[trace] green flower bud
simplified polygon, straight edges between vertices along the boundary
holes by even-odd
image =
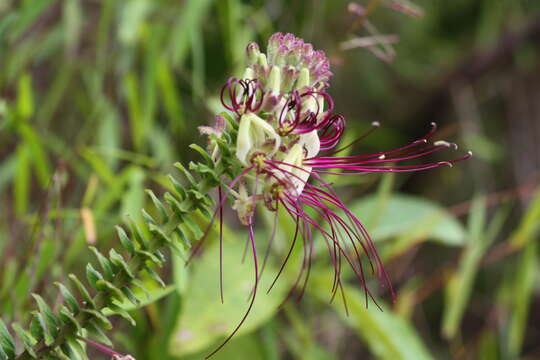
[[[302,68],[300,71],[296,84],[296,89],[298,90],[306,86],[309,86],[310,82],[310,74],[308,69],[306,68]]]
[[[276,66],[272,66],[268,79],[268,83],[267,87],[273,95],[274,94],[279,94],[281,90],[281,73],[280,69]]]

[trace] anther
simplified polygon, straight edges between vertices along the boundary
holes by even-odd
[[[442,161],[437,163],[439,164],[437,165],[442,166],[446,166],[453,167],[453,164],[450,162],[446,161]]]

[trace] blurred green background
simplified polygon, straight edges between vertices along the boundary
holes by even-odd
[[[426,132],[431,121],[439,123],[438,137],[460,143],[460,151],[436,154],[437,161],[458,157],[470,148],[476,156],[469,161],[423,173],[333,178],[337,189],[375,239],[397,291],[396,303],[385,290],[371,284],[385,311],[365,305],[362,292],[348,273],[348,317],[340,301],[329,303],[333,271],[322,248],[315,262],[312,279],[302,300],[283,303],[292,276],[286,275],[277,289],[258,298],[247,325],[215,359],[540,359],[540,311],[538,249],[540,210],[540,6],[539,0],[362,1],[368,15],[360,19],[348,2],[339,0],[269,1],[211,0],[5,0],[0,2],[0,312],[4,321],[26,321],[33,306],[29,294],[37,291],[52,303],[59,302],[52,281],[64,280],[69,272],[81,273],[90,259],[88,243],[105,250],[116,245],[113,226],[129,214],[135,217],[146,203],[145,187],[162,193],[174,161],[188,162],[197,155],[186,146],[193,142],[205,144],[195,128],[210,123],[220,106],[217,96],[228,76],[241,74],[245,45],[257,40],[264,50],[266,40],[274,31],[292,32],[328,52],[334,74],[329,91],[348,122],[347,138],[353,139],[367,130],[372,121],[380,121],[383,127],[354,148],[355,153],[383,150],[409,143]],[[117,349],[141,359],[199,359],[222,341],[242,316],[252,278],[249,263],[241,264],[244,239],[232,214],[226,232],[225,305],[219,303],[217,248],[213,245],[187,269],[176,257],[163,272],[171,286],[161,290],[155,285],[150,297],[159,300],[134,311],[136,328],[117,318],[112,336]],[[378,35],[393,44],[370,44]],[[269,228],[257,228],[260,242]],[[276,266],[284,249],[277,249]]]

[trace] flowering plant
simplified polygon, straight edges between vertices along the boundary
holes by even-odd
[[[229,78],[221,92],[221,101],[226,111],[217,116],[214,127],[201,126],[199,131],[209,137],[207,150],[192,144],[205,161],[191,164],[189,168],[175,164],[187,180],[185,185],[170,177],[173,192],[164,194],[163,201],[148,191],[156,209],[154,216],[143,210],[144,224],[129,222],[129,236],[121,226],[117,228],[120,242],[125,250],[124,255],[112,249],[107,256],[92,247],[101,269],[87,266],[88,289],[76,276],[69,275],[78,296],[62,284],[58,284],[65,304],[55,313],[40,296],[34,295],[39,309],[34,313],[29,332],[16,324],[11,325],[25,350],[16,355],[14,338],[0,320],[0,359],[58,358],[63,359],[86,357],[85,346],[90,346],[116,358],[132,358],[117,353],[100,343],[111,344],[102,330],[113,327],[107,317],[113,313],[134,321],[121,305],[126,300],[136,305],[141,301],[132,292],[133,287],[145,287],[138,277],[142,271],[162,282],[155,270],[166,260],[160,249],[166,247],[182,252],[178,245],[188,245],[188,233],[203,235],[191,252],[193,256],[202,245],[212,225],[201,231],[199,213],[211,224],[218,218],[222,225],[224,204],[230,199],[240,222],[249,229],[248,243],[254,263],[254,283],[247,311],[226,340],[209,357],[213,355],[234,336],[249,314],[258,292],[259,280],[272,245],[272,235],[261,266],[254,234],[254,221],[258,204],[274,213],[286,212],[295,222],[295,230],[291,237],[290,246],[272,286],[284,269],[297,243],[303,244],[303,261],[296,282],[303,290],[308,282],[314,249],[314,233],[320,233],[325,242],[334,270],[333,298],[342,289],[342,263],[347,262],[365,290],[366,298],[375,299],[366,284],[366,274],[362,265],[364,255],[376,277],[393,294],[391,283],[367,231],[358,218],[348,209],[329,183],[324,180],[324,174],[355,175],[376,172],[411,172],[446,166],[471,157],[470,153],[453,160],[416,165],[400,164],[405,161],[417,159],[456,145],[443,141],[429,142],[436,129],[434,124],[425,136],[403,147],[366,155],[338,156],[355,143],[338,146],[346,127],[345,117],[334,113],[334,101],[327,91],[331,76],[329,60],[323,52],[293,35],[276,33],[269,40],[266,54],[261,52],[257,44],[248,44],[246,53],[248,64],[242,78]],[[217,188],[217,205],[207,193]],[[379,123],[373,123],[368,135],[378,127]],[[220,232],[220,249],[224,243]],[[90,341],[89,336],[101,342]]]
[[[342,156],[337,155],[355,143],[337,148],[346,127],[346,119],[342,116],[334,113],[334,101],[327,91],[331,74],[329,61],[325,53],[291,34],[275,33],[269,40],[266,54],[262,53],[256,43],[248,44],[246,51],[248,65],[241,79],[231,77],[221,90],[221,102],[228,112],[217,115],[215,127],[200,127],[201,132],[209,136],[209,149],[215,162],[227,157],[236,170],[230,181],[220,183],[218,211],[221,217],[224,200],[231,195],[234,202],[233,206],[241,223],[249,228],[249,242],[254,262],[255,283],[249,307],[243,319],[223,344],[227,342],[239,328],[251,309],[257,293],[260,271],[253,227],[257,204],[261,203],[271,212],[285,211],[294,219],[296,227],[289,249],[273,285],[281,273],[300,236],[304,247],[304,257],[296,285],[302,284],[302,293],[308,281],[314,246],[314,232],[320,232],[324,238],[334,270],[333,298],[342,287],[340,275],[343,260],[350,265],[368,297],[375,300],[367,286],[361,256],[365,255],[373,272],[379,279],[381,284],[388,287],[393,296],[392,286],[368,232],[355,215],[345,205],[330,185],[322,179],[323,174],[354,175],[377,172],[411,172],[446,166],[470,157],[471,153],[449,161],[427,163],[419,165],[395,165],[402,162],[419,158],[450,147],[457,149],[457,145],[444,141],[429,142],[436,129],[435,123],[424,137],[402,147],[368,155]],[[236,137],[234,156],[220,152],[216,142],[227,136]],[[372,124],[372,132],[380,125],[376,122]]]

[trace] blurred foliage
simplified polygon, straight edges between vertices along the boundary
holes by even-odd
[[[113,225],[129,215],[140,221],[140,209],[149,202],[143,190],[150,187],[160,194],[169,186],[166,176],[175,160],[185,162],[197,155],[186,148],[190,142],[202,143],[195,127],[209,123],[220,105],[216,95],[227,77],[241,70],[244,47],[249,40],[264,42],[273,31],[293,32],[328,52],[335,74],[330,91],[348,122],[348,137],[354,138],[365,132],[371,121],[380,121],[384,126],[356,147],[354,151],[403,145],[426,131],[431,121],[438,121],[442,134],[477,154],[471,161],[421,174],[378,177],[331,178],[377,242],[398,293],[394,304],[386,290],[372,287],[384,312],[365,302],[352,274],[347,274],[348,316],[339,298],[329,305],[332,268],[323,253],[315,261],[312,279],[301,302],[291,300],[280,306],[295,278],[294,258],[276,289],[260,296],[246,326],[215,359],[448,359],[534,359],[540,357],[538,273],[540,134],[540,2],[531,0],[363,1],[370,13],[363,20],[350,13],[346,1],[138,0],[7,0],[0,3],[0,312],[5,322],[27,323],[33,303],[29,293],[39,293],[51,303],[59,302],[52,282],[65,280],[68,273],[83,274],[91,255],[88,244],[104,250],[118,246]],[[151,301],[128,309],[139,325],[135,327],[114,318],[113,338],[119,350],[133,354],[137,359],[195,359],[205,355],[235,326],[247,304],[250,280],[249,262],[238,261],[246,237],[232,220],[226,236],[225,304],[220,305],[215,241],[191,266],[185,267],[183,258],[173,255],[173,265],[162,272],[172,288],[151,290]],[[398,34],[399,42],[388,47],[378,45],[344,50],[343,42],[383,34]],[[283,226],[277,237],[276,254],[265,273],[266,282],[279,264],[292,225],[282,218]],[[266,228],[257,229],[258,241],[264,244],[273,220],[268,219]],[[380,50],[397,53],[393,61],[380,60]],[[410,16],[391,9],[397,2]]]

